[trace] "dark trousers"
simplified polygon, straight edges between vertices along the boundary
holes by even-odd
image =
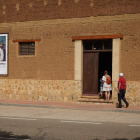
[[[128,103],[126,99],[125,98],[125,94],[126,90],[125,89],[121,89],[118,95],[119,107],[122,107],[121,102],[121,98],[123,100],[126,105],[128,105]]]

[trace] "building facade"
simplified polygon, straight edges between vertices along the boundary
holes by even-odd
[[[131,104],[140,104],[140,54],[140,4],[140,0],[114,0],[70,0],[21,0],[6,0],[8,1],[0,0],[0,35],[7,35],[7,54],[6,58],[7,62],[7,74],[0,73],[0,99],[33,100],[58,101],[75,102],[83,95],[98,96],[99,88],[99,80],[103,74],[104,70],[108,70],[112,78],[112,88],[113,86],[112,97],[114,103],[117,102],[117,82],[119,77],[119,73],[123,72],[127,82],[127,90],[126,97]]]

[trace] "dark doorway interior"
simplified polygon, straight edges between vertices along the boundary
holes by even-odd
[[[107,70],[109,75],[112,77],[112,52],[100,52],[99,55],[99,64],[98,79],[99,79],[98,82],[99,82],[98,85],[98,94],[100,91],[100,80],[104,74],[104,71]]]

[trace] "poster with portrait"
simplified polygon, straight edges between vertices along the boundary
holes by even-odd
[[[7,53],[8,45],[7,47],[8,43],[8,34],[0,34],[0,75],[7,75],[8,74],[7,71]]]

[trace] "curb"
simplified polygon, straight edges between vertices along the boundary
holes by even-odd
[[[77,110],[83,110],[92,111],[96,111],[111,112],[118,112],[127,113],[131,113],[140,114],[140,111],[136,110],[131,110],[117,109],[116,108],[112,109],[88,109],[78,108],[74,108],[60,107],[53,106],[43,105],[36,105],[22,104],[12,104],[0,103],[1,106],[8,106],[23,107],[28,107],[39,108],[43,108],[58,109],[62,109]]]

